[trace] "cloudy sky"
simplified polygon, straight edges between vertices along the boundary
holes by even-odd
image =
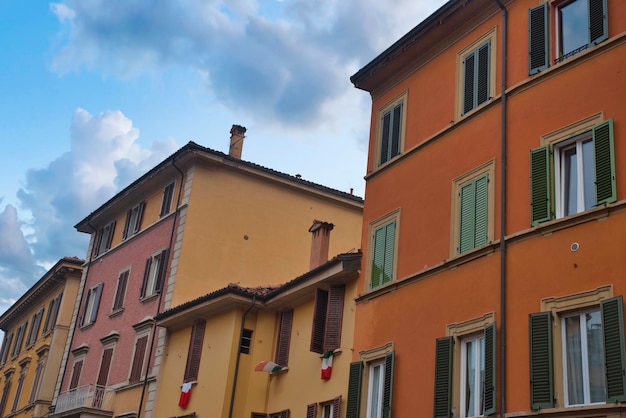
[[[289,174],[301,174],[305,179],[363,196],[370,106],[369,94],[354,88],[348,78],[443,4],[445,0],[396,0],[392,3],[369,0],[69,0],[55,3],[2,0],[0,4],[0,145],[0,314],[8,308],[62,256],[86,257],[87,235],[76,232],[73,225],[147,170],[190,140],[227,153],[230,127],[236,123],[248,128],[242,158]]]

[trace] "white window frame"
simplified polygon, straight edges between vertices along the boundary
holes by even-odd
[[[385,368],[385,362],[384,361],[377,361],[373,362],[368,365],[369,370],[367,404],[367,418],[382,418],[382,410]],[[374,372],[378,368],[380,372],[377,378]],[[378,389],[376,394],[374,387],[375,383],[378,383]],[[375,410],[373,404],[375,399],[377,403]],[[376,382],[376,378],[379,382]]]
[[[404,149],[407,115],[408,90],[404,90],[399,96],[397,96],[385,104],[378,112],[376,138],[376,142],[374,169],[384,166],[403,154]],[[399,132],[398,143],[398,153],[393,156],[389,155],[385,161],[381,162],[382,150],[383,124],[383,117],[389,112],[393,114],[393,110],[397,105],[401,105]],[[390,145],[392,139],[390,135]]]
[[[591,150],[593,153],[593,136],[591,131],[587,131],[571,139],[554,145],[554,162],[556,206],[556,219],[566,216],[570,216],[565,214],[565,193],[566,189],[565,184],[566,178],[565,171],[565,165],[563,161],[565,151],[574,147],[576,148],[577,184],[577,205],[576,210],[573,214],[580,213],[590,209],[585,207],[584,192],[585,194],[584,181],[586,172],[592,176],[592,181],[594,181],[595,167],[585,167],[583,157],[582,147],[584,143],[591,142],[592,145]],[[586,193],[593,193],[596,191],[592,190]],[[591,160],[594,164],[594,155]]]
[[[144,293],[142,296],[143,299],[149,298],[157,293],[156,288],[158,281],[158,277],[161,266],[163,262],[161,255],[163,253],[160,251],[152,255],[148,275],[145,281],[145,286]]]
[[[82,327],[87,326],[95,322],[95,320],[90,320],[93,314],[93,310],[98,308],[98,306],[101,300],[103,283],[99,283],[89,288],[87,295],[87,299],[85,303],[85,307],[83,311],[83,315],[80,326]],[[95,303],[95,297],[98,292],[98,288],[100,288],[99,292],[98,303]]]
[[[159,217],[163,217],[171,213],[171,208],[174,196],[175,186],[175,180],[164,187],[162,200],[160,212]]]
[[[572,50],[565,54],[563,53],[561,44],[562,42],[561,36],[562,32],[562,26],[560,14],[560,9],[565,6],[569,5],[578,1],[586,3],[587,7],[587,15],[589,12],[589,0],[563,0],[558,2],[553,6],[555,23],[554,24],[556,29],[555,34],[556,57],[561,57],[570,54],[574,53],[578,48],[583,50],[587,48],[589,43],[589,36],[587,33],[587,42],[576,49]],[[588,30],[587,24],[584,29]]]
[[[326,403],[322,403],[320,404],[321,408],[321,412],[322,418],[332,418],[333,416],[333,404],[332,402],[328,402]]]
[[[484,381],[481,383],[481,374],[484,374],[485,360],[484,356],[485,350],[485,338],[484,333],[480,333],[462,339],[461,344],[460,385],[460,418],[471,418],[484,416],[484,399],[482,399],[484,391],[483,389]],[[479,372],[474,376],[474,390],[478,396],[475,398],[474,409],[481,412],[476,415],[467,415],[465,410],[468,379],[467,372],[467,345],[472,342],[477,344],[477,346],[481,350],[476,350],[473,361]]]
[[[595,308],[563,315],[560,317],[561,327],[561,340],[563,379],[563,393],[564,403],[566,407],[589,405],[598,405],[605,404],[605,402],[590,402],[590,392],[589,369],[589,353],[587,348],[586,320],[585,315],[594,312],[601,314],[600,306],[593,307]],[[569,383],[567,369],[567,355],[566,318],[577,317],[581,318],[580,325],[581,348],[583,387],[583,394],[584,400],[582,404],[571,404],[569,398],[569,393],[568,389]],[[606,382],[605,384],[605,392],[606,390]]]

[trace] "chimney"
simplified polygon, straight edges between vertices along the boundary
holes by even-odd
[[[241,158],[243,143],[247,129],[245,127],[238,125],[232,125],[230,132],[231,135],[230,140],[229,156],[239,159]]]
[[[318,220],[314,220],[312,226],[308,229],[312,234],[310,262],[310,271],[328,261],[330,231],[335,227],[332,223],[323,222]]]

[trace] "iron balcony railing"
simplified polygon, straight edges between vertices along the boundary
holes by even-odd
[[[88,385],[72,389],[59,395],[54,410],[55,414],[79,408],[86,407],[106,410],[110,409],[110,396],[106,396],[112,391],[103,386],[93,385]]]

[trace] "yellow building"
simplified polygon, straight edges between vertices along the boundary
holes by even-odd
[[[80,281],[83,259],[65,257],[57,262],[48,272],[0,317],[0,327],[4,332],[4,339],[0,353],[0,385],[2,392],[0,399],[0,417],[42,417],[47,416],[67,339],[69,327]]]
[[[316,221],[310,230],[313,234],[310,271],[280,286],[244,287],[232,284],[189,302],[170,309],[157,316],[157,325],[168,329],[168,337],[164,351],[156,404],[157,417],[185,416],[274,418],[278,417],[337,418],[345,415],[345,404],[354,328],[356,285],[360,270],[361,251],[341,254],[327,261],[327,241],[332,224]]]
[[[227,154],[190,142],[135,181],[76,225],[78,231],[91,234],[86,266],[80,289],[80,300],[75,309],[71,343],[67,348],[55,393],[53,417],[91,416],[161,416],[154,409],[157,384],[166,336],[166,330],[154,328],[154,316],[235,282],[244,288],[283,281],[309,270],[310,239],[305,232],[314,219],[323,219],[336,225],[333,241],[327,249],[334,255],[359,249],[363,201],[360,197],[310,182],[303,179],[241,160],[245,128],[234,124],[231,131],[230,150]]]

